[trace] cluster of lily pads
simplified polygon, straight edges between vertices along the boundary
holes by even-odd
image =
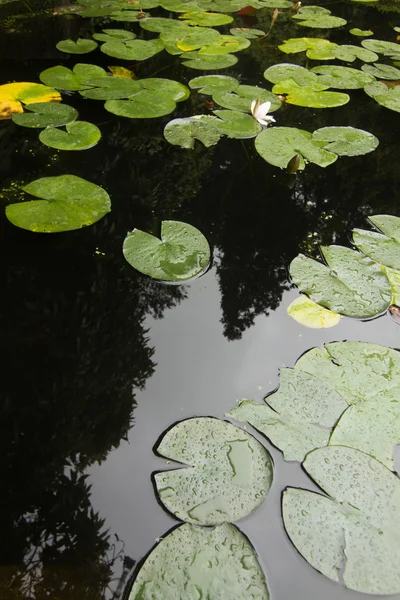
[[[282,498],[282,514],[287,534],[299,552],[316,569],[331,579],[359,592],[387,595],[400,592],[400,577],[398,572],[400,523],[398,512],[400,497],[400,481],[393,471],[393,452],[400,439],[400,353],[389,348],[367,343],[343,342],[312,349],[299,359],[294,368],[280,369],[280,387],[261,403],[244,400],[226,416],[251,425],[282,451],[285,460],[302,462],[303,468],[326,495],[292,487],[285,488]],[[156,454],[185,467],[155,473],[154,482],[159,501],[168,512],[184,523],[162,538],[138,570],[128,600],[143,598],[210,597],[268,600],[269,596],[266,580],[254,550],[242,533],[232,524],[256,510],[265,499],[272,483],[273,467],[269,453],[253,436],[228,422],[208,417],[198,417],[179,422],[165,433],[156,449]]]
[[[375,215],[368,218],[376,231],[353,229],[353,242],[358,250],[336,245],[322,247],[321,251],[325,264],[302,254],[297,256],[290,265],[290,275],[296,286],[307,296],[296,300],[288,309],[289,314],[301,323],[314,327],[323,327],[335,325],[342,315],[355,318],[370,319],[384,314],[387,309],[400,303],[400,218],[387,215]]]

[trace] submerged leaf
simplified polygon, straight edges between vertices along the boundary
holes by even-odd
[[[307,296],[301,295],[289,305],[287,311],[288,315],[294,319],[299,323],[307,327],[317,329],[333,327],[339,323],[341,318],[339,314],[324,308],[311,300]]]
[[[213,418],[204,417],[188,419],[180,422],[167,431],[156,449],[160,455],[183,464],[188,467],[155,473],[155,482],[160,501],[177,518],[198,525],[217,525],[227,521],[236,521],[250,514],[264,501],[272,482],[273,467],[271,459],[267,451],[253,436],[225,421]]]

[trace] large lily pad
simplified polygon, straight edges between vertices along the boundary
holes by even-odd
[[[309,454],[303,464],[304,469],[329,497],[305,490],[287,488],[283,494],[282,509],[285,528],[292,542],[303,557],[316,569],[337,583],[341,576],[345,586],[356,591],[373,594],[395,594],[400,592],[400,574],[397,568],[400,560],[400,521],[398,508],[400,504],[400,481],[390,470],[367,454],[347,447],[331,446],[315,450]]]
[[[66,67],[61,65],[49,68],[40,73],[40,79],[44,84],[49,85],[57,89],[72,91],[77,91],[85,89],[89,87],[85,82],[91,79],[101,77],[107,77],[107,72],[103,69],[95,65],[81,63],[77,63],[74,67],[72,71]]]
[[[332,65],[322,65],[311,69],[312,72],[319,75],[317,82],[331,88],[342,89],[357,89],[362,88],[366,85],[375,81],[375,78],[365,72],[355,69],[347,67]]]
[[[351,127],[342,127],[324,127],[313,132],[313,139],[325,142],[325,149],[340,156],[357,156],[366,154],[376,149],[380,141],[372,134],[363,130]]]
[[[314,84],[310,86],[299,85],[289,78],[274,85],[272,90],[274,94],[284,94],[287,103],[305,107],[320,108],[330,108],[345,105],[350,99],[348,94],[337,92],[325,91],[329,86],[321,84]]]
[[[293,369],[280,369],[280,385],[278,391],[266,397],[265,404],[260,404],[247,400],[243,400],[238,407],[229,412],[226,416],[242,421],[246,421],[267,437],[271,442],[283,452],[285,460],[292,461],[302,461],[307,453],[314,449],[328,444],[331,432],[337,421],[348,405],[332,387],[312,375]]]
[[[336,161],[337,157],[336,155],[323,149],[324,143],[312,139],[312,134],[306,131],[289,127],[275,127],[270,129],[266,129],[259,134],[255,141],[255,147],[257,151],[266,161],[275,166],[285,169],[292,158],[297,155],[300,155],[300,162],[299,169],[301,170],[305,168],[304,158],[322,167],[326,167]]]
[[[78,116],[78,111],[72,107],[65,104],[41,102],[27,105],[26,108],[26,112],[19,114],[14,114],[12,118],[15,123],[21,126],[32,128],[57,127],[69,124],[76,120]]]
[[[265,448],[251,435],[227,422],[212,418],[205,417],[189,419],[180,422],[166,432],[156,450],[160,455],[183,464],[191,468],[180,468],[155,474],[155,482],[160,501],[167,509],[179,519],[198,525],[217,525],[227,521],[236,521],[250,514],[263,502],[272,482],[273,467],[271,459]]]
[[[378,81],[374,83],[367,84],[364,89],[367,94],[373,98],[381,105],[393,111],[400,112],[400,87],[396,86],[392,88],[388,87],[383,83]]]
[[[163,41],[157,38],[153,40],[141,40],[135,39],[124,42],[120,41],[113,41],[104,43],[101,47],[101,51],[109,56],[125,60],[136,61],[140,61],[145,60],[155,55],[164,49]]]
[[[184,54],[184,58],[183,65],[190,68],[201,70],[215,70],[227,68],[237,63],[238,61],[237,57],[231,54],[215,55],[208,56],[194,51],[192,52],[188,52]]]
[[[176,106],[175,100],[167,96],[162,91],[158,92],[153,90],[140,89],[142,90],[131,96],[129,100],[107,100],[104,107],[110,112],[119,116],[130,118],[155,118],[166,115],[174,111]]]
[[[368,40],[364,40],[361,42],[362,46],[372,52],[385,55],[395,59],[400,59],[400,45],[392,42],[382,40],[370,39]]]
[[[353,62],[357,59],[367,63],[374,62],[378,60],[378,55],[370,50],[356,46],[350,45],[342,45],[332,49],[332,53],[334,57],[346,62]],[[364,40],[362,43],[364,44]]]
[[[271,106],[268,112],[273,112],[280,108],[281,108],[281,101],[271,92],[257,86],[239,85],[233,92],[215,91],[212,95],[214,101],[219,105],[227,109],[246,112],[251,112],[251,105],[253,100],[258,100],[262,103],[269,101]]]
[[[340,321],[340,315],[322,307],[308,298],[308,297],[302,294],[290,304],[287,310],[288,315],[290,316],[299,323],[307,327],[317,329],[328,328],[337,325]]]
[[[161,227],[161,238],[137,229],[127,234],[123,246],[123,252],[126,259],[135,269],[155,279],[166,281],[183,281],[194,278],[204,272],[209,265],[211,252],[206,238],[200,231],[191,225],[177,221],[163,221]]]
[[[284,41],[283,44],[279,45],[279,49],[287,54],[305,51],[308,58],[316,60],[330,60],[336,58],[332,51],[339,46],[338,45],[322,38],[310,38],[305,37],[301,38],[292,38]]]
[[[347,21],[342,18],[332,16],[330,11],[320,6],[306,6],[300,8],[292,18],[297,20],[298,24],[312,28],[334,28],[346,25]]]
[[[125,78],[103,76],[88,80],[87,82],[88,89],[80,91],[80,94],[86,98],[99,100],[120,99],[125,99],[132,96],[141,90],[141,84],[136,80]]]
[[[387,267],[398,270],[400,269],[400,218],[387,215],[374,215],[368,219],[383,233],[358,229],[353,229],[353,240],[358,249],[375,261]]]
[[[95,223],[110,211],[111,204],[109,196],[102,188],[79,177],[72,175],[61,175],[61,176],[41,178],[29,184],[22,190],[40,199],[12,204],[6,207],[6,215],[9,221],[18,227],[36,232],[49,233],[69,231],[81,228]]]
[[[57,102],[61,101],[61,95],[54,89],[44,85],[27,82],[20,82],[5,84],[0,86],[0,119],[10,119],[14,113],[23,113],[22,103],[26,105],[37,103],[50,102]]]
[[[276,84],[284,80],[291,80],[300,86],[311,86],[319,83],[319,79],[317,75],[302,66],[289,63],[280,63],[270,67],[264,71],[264,77],[269,81]]]
[[[212,95],[216,92],[231,92],[237,89],[240,85],[238,80],[232,77],[221,75],[209,75],[207,76],[202,76],[194,78],[189,81],[189,87],[193,89],[197,89],[201,94]]]
[[[167,141],[173,145],[177,145],[189,149],[193,149],[196,138],[207,147],[214,145],[220,140],[221,134],[218,126],[219,118],[207,115],[199,115],[187,118],[175,119],[167,124],[164,130],[164,135]]]
[[[356,251],[340,246],[328,246],[321,249],[327,265],[300,254],[292,262],[290,266],[290,273],[294,283],[313,300],[324,307],[343,315],[360,318],[368,318],[376,316],[384,312],[389,306],[391,299],[391,290],[389,282],[385,274],[375,262]]]
[[[78,39],[76,42],[70,39],[60,41],[56,44],[56,48],[60,51],[67,53],[74,54],[85,54],[91,52],[96,49],[98,45],[95,41],[87,39]]]
[[[54,149],[71,151],[86,150],[96,145],[101,138],[101,133],[98,127],[92,123],[80,121],[76,121],[66,125],[66,131],[56,128],[47,128],[39,134],[39,138],[42,143]]]
[[[361,68],[364,72],[378,79],[393,80],[400,80],[400,69],[389,65],[377,63],[373,65],[363,65]]]
[[[196,528],[189,524],[183,524],[161,540],[148,556],[137,575],[130,593],[128,600],[150,600],[157,598],[168,600],[203,598],[217,598],[221,600],[269,600],[269,595],[264,575],[254,550],[245,536],[233,525],[225,523],[212,529]]]
[[[147,78],[137,81],[143,90],[152,90],[167,97],[167,96],[178,103],[186,100],[190,95],[189,89],[181,83],[173,80],[161,78]]]

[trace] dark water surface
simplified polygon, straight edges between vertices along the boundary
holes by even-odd
[[[288,264],[300,251],[317,256],[318,244],[340,243],[348,245],[352,226],[365,226],[365,216],[382,212],[400,216],[399,115],[378,105],[361,90],[355,90],[348,105],[323,111],[286,106],[275,114],[278,124],[313,130],[326,125],[352,125],[374,133],[381,141],[377,151],[361,157],[340,159],[325,170],[309,164],[303,174],[289,175],[267,164],[255,153],[253,141],[222,140],[217,146],[186,151],[166,143],[161,132],[171,118],[204,112],[202,97],[196,93],[172,115],[152,121],[120,119],[104,111],[100,102],[82,100],[76,93],[63,98],[80,111],[80,119],[98,124],[103,136],[97,147],[81,153],[56,152],[38,143],[38,131],[18,127],[9,121],[0,122],[0,198],[3,205],[21,198],[20,186],[40,177],[71,173],[103,186],[112,198],[112,212],[92,227],[79,231],[54,235],[33,234],[13,227],[2,214],[0,262],[6,287],[2,295],[2,364],[0,412],[0,475],[2,486],[0,569],[0,600],[34,599],[95,600],[124,597],[124,581],[137,563],[176,522],[162,510],[155,499],[150,474],[166,464],[151,451],[159,436],[176,421],[196,415],[224,416],[240,397],[260,399],[278,385],[278,368],[292,365],[305,350],[332,340],[356,340],[399,347],[399,328],[388,316],[366,323],[345,318],[333,330],[306,330],[286,315],[287,306],[299,293],[288,282]],[[275,459],[274,485],[261,508],[238,524],[254,544],[264,568],[273,600],[348,600],[360,597],[314,571],[293,548],[282,527],[280,495],[287,484],[316,489],[296,463],[284,463],[280,452],[263,441]],[[39,72],[53,65],[92,62],[106,66],[122,62],[96,53],[70,58],[54,49],[60,39],[91,33],[105,26],[131,28],[130,24],[52,15],[52,3],[8,3],[0,9],[0,84],[16,81],[38,81]],[[203,277],[186,286],[164,286],[140,275],[125,262],[121,249],[126,232],[134,228],[156,229],[159,218],[183,220],[201,229],[214,249],[213,266]],[[261,74],[269,65],[289,60],[300,64],[305,55],[284,55],[274,46],[289,37],[320,34],[320,30],[307,30],[280,16],[267,43],[241,53],[238,64],[226,72],[250,84],[265,84]],[[377,8],[350,3],[326,3],[334,15],[347,17],[349,26],[329,33],[329,40],[359,45],[358,39],[348,33],[349,27],[372,28],[377,39],[393,39],[392,26],[400,25],[400,13],[388,11],[397,5],[383,0]],[[133,67],[140,77],[157,74],[184,82],[202,73],[180,67],[179,59],[163,54]],[[259,26],[267,30],[272,10],[259,12]]]

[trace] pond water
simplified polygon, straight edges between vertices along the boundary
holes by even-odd
[[[387,315],[368,322],[344,317],[335,328],[315,330],[303,327],[287,315],[287,307],[299,294],[289,278],[289,264],[300,251],[317,258],[320,244],[349,244],[353,227],[365,227],[368,214],[400,215],[399,117],[358,89],[349,91],[351,102],[338,108],[315,109],[285,104],[274,115],[278,125],[308,130],[337,125],[359,127],[377,136],[379,148],[363,156],[343,157],[324,169],[312,163],[293,175],[266,162],[256,152],[253,139],[224,139],[208,149],[198,142],[192,151],[165,142],[163,129],[171,119],[207,113],[206,98],[195,92],[171,114],[155,119],[128,119],[105,112],[102,102],[84,99],[75,92],[63,94],[63,101],[79,110],[80,119],[96,124],[103,135],[99,144],[80,153],[54,150],[39,142],[37,129],[20,128],[10,120],[0,121],[0,196],[4,207],[23,198],[22,186],[38,178],[74,174],[103,187],[112,199],[112,211],[90,227],[49,236],[14,227],[1,211],[1,263],[6,288],[2,295],[2,359],[0,431],[2,492],[0,570],[0,600],[58,598],[87,600],[127,598],[134,567],[178,521],[163,510],[155,495],[150,474],[165,467],[167,461],[154,455],[153,448],[164,431],[179,420],[197,416],[223,417],[243,397],[259,401],[278,386],[278,369],[292,366],[306,350],[333,341],[364,341],[399,348],[399,326]],[[88,55],[63,54],[54,47],[61,39],[88,37],[108,26],[138,31],[138,23],[113,22],[107,17],[87,18],[63,12],[70,2],[56,8],[51,1],[0,2],[0,85],[16,81],[38,82],[42,70],[61,64],[71,69],[77,62],[131,67],[139,79],[156,75],[185,83],[204,72],[181,66],[180,58],[163,52],[143,62],[123,61],[96,52]],[[273,600],[321,598],[328,600],[350,600],[361,596],[315,571],[296,550],[285,533],[281,515],[281,494],[287,485],[318,490],[297,462],[285,462],[280,451],[249,426],[248,430],[267,447],[274,461],[274,483],[263,505],[237,524],[256,549]],[[267,38],[238,54],[238,63],[225,70],[205,72],[232,75],[245,84],[272,88],[261,76],[265,68],[281,61],[310,67],[327,62],[306,60],[304,53],[285,55],[276,46],[289,37],[320,36],[339,44],[360,44],[349,28],[372,29],[376,39],[396,41],[392,28],[400,25],[400,3],[382,0],[376,3],[334,2],[320,4],[347,20],[347,26],[330,30],[302,28],[282,9]],[[212,266],[203,276],[185,285],[165,285],[138,273],[125,261],[121,247],[127,232],[135,228],[156,232],[164,218],[191,223],[205,235],[212,249]],[[234,16],[234,26],[269,30],[274,8],[265,8],[250,16]],[[158,7],[151,15],[177,16]],[[360,62],[339,64],[360,68]]]

